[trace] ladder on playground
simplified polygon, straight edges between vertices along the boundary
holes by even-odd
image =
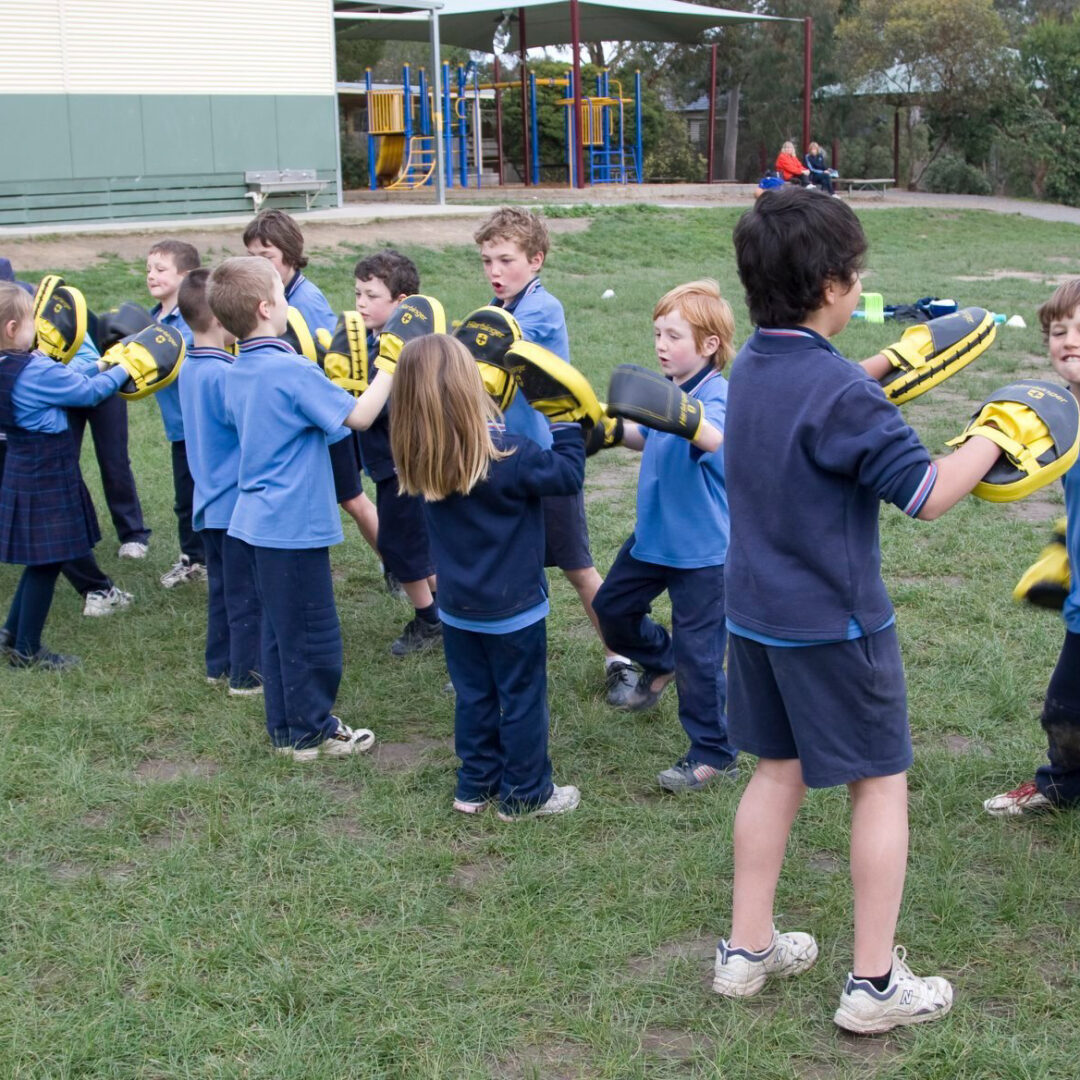
[[[589,170],[591,184],[616,183],[637,183],[639,176],[639,171],[635,153],[631,150],[590,148]]]
[[[405,163],[395,180],[387,186],[387,190],[396,189],[414,189],[423,186],[431,179],[436,163],[435,137],[431,135],[414,135],[409,138]]]

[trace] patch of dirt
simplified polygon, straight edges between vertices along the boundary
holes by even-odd
[[[661,945],[653,954],[632,958],[626,963],[630,970],[637,975],[649,977],[662,974],[673,960],[690,960],[708,969],[710,980],[716,951],[717,935],[709,935],[674,941]]]
[[[334,816],[323,819],[322,825],[330,834],[343,837],[355,843],[359,846],[369,845],[376,839],[376,835],[369,829],[362,826],[353,818],[344,816]]]
[[[1048,287],[1056,287],[1064,279],[1040,272],[1035,272],[1007,269],[995,269],[979,275],[955,275],[954,280],[966,282],[976,282],[997,281],[1007,279],[1017,279],[1044,284]]]
[[[711,1053],[714,1045],[713,1040],[705,1036],[675,1029],[659,1028],[646,1028],[641,1035],[641,1046],[644,1051],[667,1060],[680,1061],[690,1060],[701,1050]]]
[[[587,473],[585,487],[585,503],[589,505],[623,495],[631,491],[636,483],[638,473],[636,455],[631,463],[627,463],[627,455],[634,452],[626,451],[611,450],[603,452],[605,463]]]
[[[1050,524],[1063,513],[1063,504],[1060,498],[1054,499],[1047,492],[1045,488],[1015,502],[1004,504],[1005,511],[1015,518],[1022,521],[1046,523]]]
[[[458,864],[453,870],[449,878],[449,884],[454,887],[470,891],[483,884],[503,868],[505,860],[496,856],[487,856]]]
[[[801,1080],[834,1080],[838,1077],[850,1075],[850,1063],[859,1063],[859,1073],[867,1075],[876,1075],[876,1070],[871,1073],[874,1067],[898,1056],[901,1052],[900,1044],[889,1037],[860,1036],[843,1032],[837,1029],[836,1037],[829,1047],[819,1046],[822,1053],[841,1054],[844,1063],[821,1060],[805,1061],[797,1060],[793,1061],[796,1074]]]
[[[135,769],[135,774],[139,779],[151,781],[169,781],[188,777],[203,778],[213,777],[221,770],[217,763],[207,759],[173,759],[151,758],[139,763]]]
[[[825,851],[820,851],[813,854],[807,859],[808,868],[822,873],[831,874],[839,873],[847,869],[847,861],[836,855]]]
[[[581,1080],[597,1074],[586,1070],[585,1062],[586,1052],[584,1047],[566,1040],[553,1040],[507,1054],[493,1064],[490,1073],[491,1080]]]
[[[31,277],[35,272],[52,268],[75,271],[93,266],[115,257],[127,261],[145,258],[149,246],[160,237],[157,232],[122,234],[95,233],[83,236],[63,235],[4,240],[4,255],[10,259],[17,275]],[[401,243],[402,223],[399,219],[368,223],[303,221],[305,250],[315,265],[359,247],[397,246]],[[207,262],[215,262],[228,256],[246,254],[241,240],[243,228],[237,224],[208,225],[202,222],[196,229],[187,229],[179,220],[169,230],[197,247]],[[485,213],[479,210],[476,215],[424,219],[409,225],[417,242],[426,247],[471,246],[478,219]],[[587,230],[592,222],[590,218],[554,218],[546,220],[550,233],[575,233]]]
[[[76,861],[64,861],[50,867],[50,875],[56,882],[76,882],[91,877],[96,871],[105,881],[116,882],[126,881],[133,877],[137,869],[136,864],[129,862],[120,862],[99,868],[87,863]]]
[[[177,844],[182,843],[194,834],[202,816],[190,809],[181,809],[174,814],[166,826],[145,836],[144,841],[148,847],[157,850],[166,850]]]
[[[947,751],[955,755],[976,755],[982,757],[991,757],[989,749],[976,740],[959,734],[951,734],[944,737],[943,742]]]
[[[88,828],[103,828],[110,824],[111,816],[106,810],[95,809],[87,812],[78,819],[78,824]]]
[[[412,768],[424,762],[430,751],[437,749],[453,751],[453,744],[451,739],[437,739],[419,736],[407,742],[389,743],[377,743],[372,752],[376,765],[383,770],[399,770]]]

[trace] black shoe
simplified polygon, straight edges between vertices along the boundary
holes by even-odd
[[[391,654],[396,657],[403,657],[410,654],[427,650],[442,643],[442,627],[441,622],[430,623],[416,617],[407,623],[401,635],[392,644],[390,648]]]
[[[23,669],[30,668],[36,668],[49,671],[61,671],[68,670],[77,666],[81,663],[79,657],[49,652],[43,647],[33,654],[28,656],[13,650],[9,653],[9,662],[12,667]]]
[[[606,686],[606,700],[609,705],[616,708],[626,708],[636,694],[638,675],[637,669],[631,664],[621,660],[617,660],[607,666],[605,678]]]
[[[651,686],[655,679],[667,673],[646,670],[641,672],[633,689],[625,698],[625,703],[619,707],[626,711],[643,712],[652,709],[658,702],[664,691],[673,680],[669,680],[659,690],[653,690]]]

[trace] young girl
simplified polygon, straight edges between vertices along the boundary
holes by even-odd
[[[657,777],[661,789],[676,792],[699,789],[725,775],[734,775],[735,751],[727,739],[723,571],[730,529],[721,444],[728,389],[722,370],[733,354],[734,321],[715,281],[699,280],[670,290],[653,311],[655,348],[662,373],[702,406],[705,418],[693,443],[677,435],[625,423],[623,444],[643,452],[638,485],[637,521],[635,531],[621,549],[594,602],[605,642],[643,668],[635,689],[623,707],[636,712],[653,707],[670,681],[676,680],[680,720],[689,739],[687,754]],[[666,589],[672,601],[672,634],[649,618],[652,601]]]
[[[35,338],[31,297],[16,285],[0,282],[0,428],[7,437],[7,452],[0,492],[0,561],[25,566],[0,637],[0,648],[9,653],[12,666],[62,670],[79,663],[76,657],[55,654],[42,647],[41,635],[62,563],[87,557],[100,537],[93,506],[80,474],[75,446],[67,426],[65,406],[92,407],[106,399],[125,383],[129,374],[118,364],[100,373],[97,361],[73,361],[68,367],[31,351]]]
[[[402,493],[424,497],[434,563],[440,568],[438,600],[447,664],[456,694],[455,749],[461,761],[453,808],[462,813],[479,813],[497,799],[500,820],[572,812],[581,797],[577,787],[553,785],[547,748],[549,723],[546,682],[546,617],[548,609],[541,496],[575,494],[584,481],[584,441],[578,424],[554,423],[552,448],[544,450],[528,438],[507,433],[483,385],[477,364],[459,341],[444,335],[431,335],[407,343],[399,358],[391,401],[391,444]]]
[[[281,210],[261,211],[243,232],[243,242],[249,254],[267,259],[277,272],[284,286],[287,304],[300,312],[312,334],[321,329],[334,333],[337,317],[321,290],[302,273],[309,261],[304,254],[303,234],[293,218]],[[358,443],[353,433],[329,445],[337,501],[355,522],[365,541],[377,555],[377,514],[375,506],[362,490]]]

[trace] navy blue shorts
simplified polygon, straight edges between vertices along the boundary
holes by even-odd
[[[851,641],[800,647],[769,646],[734,634],[729,635],[728,686],[729,739],[738,749],[768,759],[799,759],[805,785],[815,788],[836,786],[872,777],[895,775],[909,769],[913,759],[907,713],[905,681],[895,625]]]
[[[545,567],[557,567],[565,572],[587,568],[594,566],[590,548],[583,490],[571,495],[543,496],[542,501],[545,530]]]
[[[420,581],[434,574],[422,497],[399,494],[397,475],[376,483],[376,503],[378,515],[378,550],[385,568],[401,582]]]
[[[361,464],[356,435],[350,431],[349,435],[328,447],[332,468],[335,490],[335,499],[340,504],[350,500],[362,493],[361,472]]]

